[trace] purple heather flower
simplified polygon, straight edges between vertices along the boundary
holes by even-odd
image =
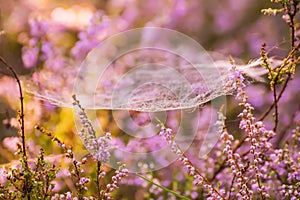
[[[112,199],[111,197],[111,193],[116,190],[119,186],[120,183],[123,178],[128,176],[128,171],[125,167],[125,165],[120,165],[122,166],[119,166],[118,170],[115,171],[115,175],[111,178],[112,182],[106,185],[106,187],[107,189],[105,194],[103,195],[108,199]]]
[[[37,46],[29,46],[27,47],[23,47],[22,50],[22,59],[23,63],[26,68],[30,68],[36,66],[38,59],[39,50]]]
[[[66,200],[72,200],[72,196],[70,192],[67,192],[66,195]]]
[[[35,38],[43,37],[43,35],[50,31],[50,29],[49,24],[45,21],[33,19],[29,21],[29,24],[32,37],[37,37]]]
[[[110,133],[107,133],[107,135],[102,137],[98,138],[96,146],[95,145],[92,154],[95,159],[101,162],[107,162],[110,156],[110,152],[109,151],[111,148],[111,141]]]
[[[86,184],[90,182],[90,179],[85,177],[81,177],[79,183],[81,185],[82,185]]]

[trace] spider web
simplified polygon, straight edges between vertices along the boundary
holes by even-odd
[[[89,53],[83,63],[79,65],[70,60],[66,67],[58,71],[49,67],[36,72],[30,77],[23,77],[24,86],[28,92],[39,98],[58,106],[72,107],[72,95],[76,95],[82,106],[87,109],[132,110],[148,112],[153,112],[197,107],[220,96],[234,94],[232,84],[228,81],[230,74],[229,70],[232,65],[219,55],[215,61],[197,42],[180,33],[166,29],[152,28],[145,29],[136,29],[119,34],[108,39]],[[236,65],[248,78],[247,84],[254,80],[263,81],[262,75],[268,72],[260,65],[262,60],[258,59],[246,65]],[[274,67],[280,64],[273,58],[272,63]]]

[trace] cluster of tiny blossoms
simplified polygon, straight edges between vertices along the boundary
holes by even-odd
[[[109,132],[104,136],[97,138],[96,136],[96,132],[93,127],[91,122],[88,118],[84,110],[79,103],[74,94],[73,99],[73,105],[77,108],[79,117],[83,126],[83,128],[79,133],[79,135],[83,141],[84,144],[86,148],[90,151],[92,156],[98,161],[103,162],[107,162],[110,156],[110,152],[109,151],[111,148],[111,142],[112,138],[110,133]]]
[[[244,78],[241,72],[234,66],[231,67],[232,76],[230,76],[230,80],[233,81],[233,86],[237,93],[236,98],[241,101],[240,105],[244,108],[242,112],[238,115],[241,119],[239,127],[247,133],[245,141],[250,143],[250,152],[253,157],[253,159],[249,167],[249,171],[253,170],[255,174],[255,179],[251,180],[252,185],[257,185],[257,191],[261,196],[261,198],[269,198],[266,186],[262,185],[261,179],[264,178],[262,173],[259,169],[266,163],[262,160],[262,156],[272,148],[272,144],[268,141],[276,135],[273,131],[265,129],[263,122],[257,121],[254,117],[252,112],[254,109],[252,105],[247,102],[247,96],[244,90],[245,85],[243,82]]]
[[[90,178],[83,176],[84,171],[81,166],[86,164],[87,160],[85,156],[81,161],[76,160],[73,153],[72,149],[67,147],[66,145],[57,138],[50,132],[39,126],[36,126],[37,130],[42,132],[51,137],[53,141],[56,141],[61,148],[66,152],[66,157],[72,160],[73,169],[69,169],[71,176],[75,178],[77,182],[75,186],[77,190],[77,195],[73,198],[71,191],[64,194],[56,194],[51,197],[51,200],[76,200],[80,199],[87,200],[92,200],[97,198],[92,196],[88,197],[83,196],[84,192],[88,190],[87,184],[91,182]],[[124,164],[119,166],[118,170],[115,171],[115,175],[111,177],[111,181],[100,193],[102,199],[112,199],[111,193],[115,191],[119,186],[118,186],[123,178],[128,176],[128,169],[126,169]],[[101,171],[98,176],[98,180],[97,185],[101,179],[106,175],[106,171]],[[107,143],[102,141],[104,137],[102,137],[98,140],[99,144],[100,148],[102,143]],[[110,134],[107,134],[105,137],[111,138]],[[99,159],[98,161],[102,162]]]
[[[61,199],[65,200],[64,199],[68,200],[70,199],[74,200],[81,199],[87,200],[89,199],[93,199],[93,197],[86,198],[83,194],[88,190],[87,186],[90,182],[90,178],[84,176],[85,171],[82,167],[83,165],[87,163],[87,158],[85,157],[80,160],[75,159],[74,154],[71,147],[67,147],[67,145],[55,136],[54,136],[52,132],[48,131],[42,127],[38,125],[36,125],[36,129],[40,131],[42,133],[48,136],[53,140],[51,141],[57,142],[58,146],[59,146],[63,149],[65,153],[67,158],[71,160],[73,166],[69,168],[69,175],[75,178],[76,182],[75,187],[77,191],[77,197],[72,198],[72,193],[68,192],[64,194],[56,194],[52,196],[51,200]]]
[[[106,135],[101,137],[97,139],[96,134],[91,122],[88,118],[86,114],[84,109],[83,109],[74,95],[73,98],[73,105],[77,107],[78,111],[79,117],[84,128],[80,131],[79,135],[83,140],[85,146],[91,153],[95,160],[101,162],[107,162],[110,156],[111,142],[112,138],[110,133],[106,133]],[[112,198],[111,193],[115,191],[120,183],[122,179],[128,175],[128,169],[126,169],[124,164],[120,165],[119,169],[115,171],[115,175],[111,178],[111,183],[107,184],[105,189],[101,190],[100,194],[102,198],[110,200]],[[84,185],[91,181],[88,179],[80,179],[79,184]],[[106,174],[103,170],[99,175],[99,179],[102,179]]]
[[[228,163],[235,178],[236,182],[236,187],[239,188],[237,196],[238,197],[242,199],[251,199],[252,194],[253,196],[253,191],[248,188],[247,185],[248,177],[244,176],[243,173],[243,169],[245,169],[245,167],[241,160],[241,158],[239,154],[235,152],[234,153],[233,147],[232,149],[234,137],[230,134],[228,132],[225,125],[225,118],[222,113],[219,113],[219,119],[221,123],[220,129],[219,131],[221,134],[221,140],[225,145],[223,152],[227,157],[227,163]],[[230,194],[229,197],[231,196]]]
[[[208,192],[208,196],[210,197],[206,198],[210,200],[225,199],[221,193],[221,192],[214,188],[212,184],[205,178],[191,162],[187,157],[180,149],[175,140],[174,135],[172,129],[164,127],[165,126],[161,125],[161,129],[159,133],[159,135],[163,137],[168,143],[168,144],[171,148],[172,152],[179,156],[179,160],[183,163],[184,167],[188,170],[189,177],[190,176],[194,178],[193,184],[197,186],[200,186]]]
[[[280,175],[281,180],[282,184],[278,188],[279,192],[282,197],[291,199],[295,200],[300,198],[300,151],[298,146],[300,141],[300,128],[298,125],[292,132],[292,137],[290,143],[285,145],[282,149],[276,149],[272,155],[272,161],[270,164],[275,171],[276,169],[276,174]]]
[[[70,175],[75,178],[77,182],[75,185],[76,188],[78,192],[78,196],[81,197],[81,194],[82,196],[84,192],[88,190],[87,184],[90,183],[90,178],[84,176],[85,171],[82,169],[82,165],[84,165],[87,161],[88,160],[84,157],[81,161],[76,160],[75,158],[72,150],[67,148],[65,144],[62,144],[61,147],[66,150],[66,157],[72,160],[73,167],[69,169]]]
[[[120,183],[123,178],[128,176],[128,169],[126,169],[124,164],[120,166],[118,170],[115,171],[115,175],[112,178],[110,183],[106,185],[106,189],[102,190],[101,193],[105,198],[105,199],[110,200],[112,199],[111,193],[115,191],[119,186]]]
[[[29,21],[30,29],[30,35],[31,37],[26,46],[22,47],[22,58],[25,68],[29,68],[37,66],[41,62],[45,62],[46,66],[48,66],[55,70],[59,70],[65,63],[64,50],[56,46],[54,40],[53,35],[63,32],[63,28],[50,22],[50,21],[33,19]]]
[[[79,200],[79,198],[78,197],[74,197],[71,192],[67,192],[64,194],[56,194],[51,197],[51,200]],[[88,197],[82,197],[83,200],[95,200],[96,198],[92,196]]]

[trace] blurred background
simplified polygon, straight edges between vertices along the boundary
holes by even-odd
[[[124,22],[118,22],[128,29],[146,26],[159,26],[177,30],[184,33],[198,41],[207,50],[211,50],[245,59],[258,57],[261,44],[266,43],[268,48],[281,49],[288,48],[289,39],[288,34],[288,28],[280,15],[276,17],[263,16],[260,11],[263,8],[274,7],[275,5],[266,0],[261,1],[257,0],[240,0],[242,1],[227,0],[220,2],[215,0],[209,1],[196,1],[190,0],[166,1],[164,0],[159,2],[126,0],[126,1],[115,0],[109,1],[49,1],[45,0],[39,1],[30,0],[20,1],[7,1],[1,0],[1,30],[6,31],[1,36],[1,55],[6,58],[9,62],[15,64],[22,72],[21,51],[21,46],[27,43],[29,28],[29,20],[34,18],[47,20],[54,24],[59,25],[65,30],[63,34],[55,36],[58,44],[67,47],[73,46],[77,32],[87,27],[93,14],[100,11],[111,20],[121,19]]]

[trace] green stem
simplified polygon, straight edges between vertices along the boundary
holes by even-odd
[[[190,199],[177,193],[174,191],[167,188],[152,181],[141,175],[137,173],[135,174],[142,179],[143,179],[152,184],[158,187],[167,192],[172,194],[177,197],[181,199],[187,200],[191,200]]]

